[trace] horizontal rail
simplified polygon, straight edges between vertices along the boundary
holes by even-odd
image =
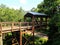
[[[0,22],[0,32],[5,33],[10,32],[19,31],[20,27],[22,31],[28,28],[30,29],[32,25],[32,22]],[[31,26],[30,27],[30,25],[31,25]]]
[[[32,23],[30,22],[0,22],[1,23]]]
[[[2,23],[2,27],[4,24],[6,27],[6,23],[8,25],[13,25],[11,24],[16,25],[14,24],[19,25],[20,25],[20,23],[21,23],[21,26],[24,24],[27,24],[24,26],[31,24],[32,26],[32,22],[6,22],[0,22],[0,26]]]
[[[28,29],[32,29],[33,23],[31,22],[0,22],[0,32],[6,32],[4,31],[8,32],[7,31],[9,32],[14,31],[18,31],[21,27],[21,30]],[[34,22],[34,27],[41,28],[41,25],[42,26],[46,27],[47,23],[45,22],[40,23],[42,22]],[[39,25],[40,27],[38,27]]]

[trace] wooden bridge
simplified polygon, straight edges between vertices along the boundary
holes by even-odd
[[[18,31],[20,32],[20,45],[22,45],[22,34],[24,34],[28,32],[29,34],[33,34],[34,37],[34,27],[31,25],[34,23],[30,22],[0,22],[0,34],[1,40],[0,38],[1,42],[1,45],[2,45],[2,37],[4,33],[6,33]]]
[[[4,33],[14,32],[19,31],[20,33],[20,45],[22,45],[22,34],[29,33],[27,34],[32,34],[34,37],[34,29],[37,29],[34,27],[37,27],[37,23],[35,22],[33,26],[33,22],[0,22],[0,34],[1,40],[0,38],[1,42],[1,45],[2,45],[2,37]],[[40,24],[39,22],[38,26],[39,24]],[[38,27],[38,28],[39,28],[40,27]],[[12,41],[12,43],[13,43],[13,42]]]
[[[13,32],[19,31],[20,32],[20,36],[19,39],[20,37],[19,41],[20,39],[19,44],[22,45],[22,34],[24,34],[28,32],[30,34],[32,34],[33,38],[33,45],[34,45],[34,30],[38,29],[36,30],[41,29],[42,30],[43,29],[47,29],[49,16],[48,16],[44,14],[33,12],[29,12],[31,13],[27,13],[24,17],[24,22],[0,22],[0,38],[1,42],[0,40],[0,45],[3,45],[2,37],[4,33]],[[31,20],[31,22],[26,22],[27,18],[30,18]],[[26,45],[28,40],[29,39],[25,39],[27,40],[24,45]],[[14,45],[14,41],[12,39],[12,45]]]

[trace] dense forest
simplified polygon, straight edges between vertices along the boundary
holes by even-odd
[[[59,45],[60,45],[60,0],[45,0],[36,6],[38,7],[36,8],[32,8],[31,11],[34,12],[44,13],[50,16],[50,20],[49,23],[50,29],[44,32],[47,32],[48,37],[49,37],[47,42],[42,44],[41,42],[41,45]],[[9,9],[11,8],[4,6],[6,5],[1,4],[0,7],[0,22],[16,22],[23,21],[23,17],[25,13],[25,12],[21,7],[18,11],[18,9],[14,10],[16,9]],[[39,39],[37,38],[36,40],[37,44],[35,45],[40,45],[39,43]],[[42,38],[42,40],[43,40],[43,39]],[[37,41],[38,41],[38,42],[37,43]]]
[[[60,45],[60,38],[59,40],[60,36],[59,37],[60,33],[60,0],[44,0],[43,2],[37,5],[37,8],[32,8],[33,10],[32,11],[45,13],[46,14],[50,16],[50,23],[49,24],[50,28],[48,32],[49,32],[48,35],[49,38],[46,44],[43,45]]]
[[[23,21],[23,17],[25,13],[25,12],[22,8],[18,9],[13,9],[12,7],[12,9],[3,4],[1,4],[0,7],[0,22],[14,22]]]

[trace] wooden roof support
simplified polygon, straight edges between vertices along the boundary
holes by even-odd
[[[33,22],[32,26],[33,36],[33,45],[34,45],[34,15],[32,18],[32,24]]]

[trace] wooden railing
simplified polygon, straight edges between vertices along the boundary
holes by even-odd
[[[20,33],[20,45],[22,45],[22,34],[23,34],[27,33],[25,32],[26,31],[22,32],[23,30],[21,29],[25,29],[24,30],[28,28],[28,29],[31,28],[32,28],[32,22],[0,22],[0,34],[1,32],[0,36],[2,37],[2,34],[5,33],[17,31],[21,32]],[[35,32],[30,32],[33,33]],[[13,39],[12,42],[13,43]],[[4,28],[5,28],[5,29],[4,30]],[[13,45],[14,44],[12,44],[12,45]]]
[[[0,22],[0,32],[3,32],[1,31],[5,32],[9,32],[13,31],[11,32],[15,31],[19,31],[19,29],[21,30],[28,29],[32,28],[33,24],[32,22]],[[46,27],[47,23],[45,22],[40,23],[42,22],[34,22],[34,27],[41,28],[42,27]],[[36,27],[39,26],[41,27]],[[38,23],[38,24],[37,25],[37,23]],[[20,28],[21,28],[22,29],[20,29]]]
[[[29,26],[32,26],[32,22],[0,22],[0,32],[12,32],[10,31],[14,32],[12,31],[18,31],[21,27],[21,31],[23,29],[29,28]]]
[[[32,25],[32,22],[0,22],[0,25],[4,26],[2,27],[7,26],[13,26],[11,25],[17,26],[21,25],[22,26],[27,26]]]

